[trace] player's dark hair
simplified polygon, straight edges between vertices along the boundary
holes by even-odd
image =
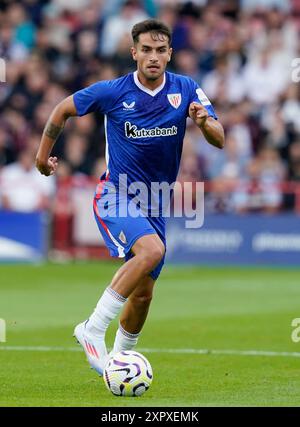
[[[172,34],[170,28],[162,22],[154,19],[149,19],[138,23],[133,26],[131,34],[132,34],[133,41],[134,43],[138,43],[139,39],[139,35],[142,34],[150,32],[153,38],[156,40],[161,34],[167,37],[169,42],[169,46],[171,45],[172,39]]]

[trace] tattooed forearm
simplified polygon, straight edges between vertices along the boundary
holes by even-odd
[[[63,126],[61,127],[56,125],[51,122],[49,123],[48,123],[45,129],[45,135],[51,139],[56,140],[61,132],[62,132],[63,128]]]

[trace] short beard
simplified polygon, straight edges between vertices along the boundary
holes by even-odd
[[[157,81],[155,80],[159,79],[160,76],[156,77],[150,77],[152,76],[148,77],[146,75],[147,80],[153,81]]]
[[[155,81],[159,79],[162,75],[164,73],[162,73],[156,76],[148,75],[149,74],[144,74],[144,76],[145,76],[147,80],[151,81]]]

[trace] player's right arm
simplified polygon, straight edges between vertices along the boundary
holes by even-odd
[[[77,111],[74,103],[73,94],[63,100],[55,107],[50,116],[44,129],[41,140],[40,145],[36,157],[36,166],[40,173],[47,176],[52,175],[56,171],[58,163],[56,157],[51,157],[50,155],[53,147],[60,134],[64,128],[67,119],[73,116],[77,116]]]

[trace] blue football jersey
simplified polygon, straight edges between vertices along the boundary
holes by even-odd
[[[151,90],[143,86],[138,79],[136,71],[117,79],[109,81],[100,81],[74,94],[74,102],[79,116],[95,111],[102,113],[105,117],[106,149],[106,158],[110,181],[118,188],[120,175],[126,174],[128,186],[133,182],[144,182],[149,189],[153,182],[157,183],[166,182],[170,184],[176,181],[182,150],[183,140],[186,127],[186,120],[190,103],[194,101],[202,104],[213,118],[217,119],[214,109],[202,90],[191,78],[165,71],[163,84],[155,90]]]

